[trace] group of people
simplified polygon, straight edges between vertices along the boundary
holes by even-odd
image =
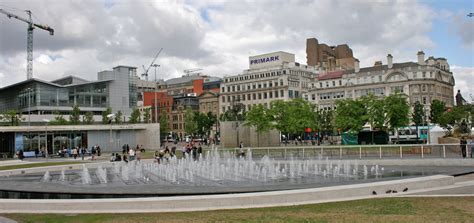
[[[75,147],[71,150],[64,147],[63,146],[62,153],[64,157],[66,153],[67,154],[71,154],[68,156],[72,156],[75,160],[80,155],[83,161],[85,157],[89,152],[86,147]],[[97,144],[93,146],[92,147],[90,152],[91,156],[91,160],[95,160],[96,158],[96,156],[101,156],[101,149],[99,145]]]
[[[470,150],[470,158],[473,158],[474,146],[474,141],[473,139],[469,139],[469,142],[465,137],[461,137],[460,144],[461,150],[461,154],[463,158],[467,158],[469,150]]]
[[[141,153],[145,151],[143,147],[143,145],[138,145],[134,148],[131,148],[128,144],[124,144],[122,147],[122,155],[121,155],[118,153],[112,153],[110,160],[112,162],[123,161],[129,163],[127,162],[135,160],[140,161],[141,159]]]

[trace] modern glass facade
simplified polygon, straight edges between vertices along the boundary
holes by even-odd
[[[33,152],[37,149],[40,150],[48,147],[48,153],[53,154],[57,153],[61,148],[88,147],[87,133],[83,131],[69,132],[47,132],[47,128],[44,132],[19,132],[15,133],[15,151],[22,150],[26,152]]]

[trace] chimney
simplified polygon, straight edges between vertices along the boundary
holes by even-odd
[[[419,51],[417,54],[418,60],[418,64],[423,65],[425,65],[425,61],[424,57],[425,55],[423,51]]]
[[[359,60],[357,59],[355,59],[354,64],[354,69],[355,73],[358,73],[360,70],[359,64]]]
[[[391,69],[393,66],[393,61],[392,60],[393,58],[391,54],[388,54],[387,57],[387,65],[388,69]]]

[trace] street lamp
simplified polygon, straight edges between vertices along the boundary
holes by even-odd
[[[110,127],[109,138],[109,147],[112,152],[112,146],[113,142],[112,137],[112,120],[115,116],[115,114],[108,114],[107,117],[109,120]]]
[[[160,65],[156,64],[151,65],[156,69],[154,69],[155,71],[155,77],[154,79],[155,83],[154,100],[155,116],[155,123],[158,123],[157,106],[157,94],[156,96],[157,88],[157,82],[156,75],[157,67],[160,67]]]
[[[48,142],[47,140],[48,136],[47,129],[48,123],[51,121],[48,119],[43,119],[43,120],[45,123],[45,147],[46,159],[48,159],[48,153],[49,155],[48,146]]]

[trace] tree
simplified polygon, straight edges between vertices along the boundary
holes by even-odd
[[[392,94],[390,95],[385,98],[385,109],[388,123],[391,129],[396,130],[400,127],[407,126],[409,123],[409,117],[410,107],[407,101],[406,96],[405,94],[400,93],[396,92],[398,93]]]
[[[53,114],[55,115],[54,120],[50,122],[50,125],[66,125],[68,122],[59,111],[55,111]]]
[[[93,113],[90,111],[88,111],[85,115],[84,124],[93,124],[94,120]]]
[[[416,127],[416,131],[417,139],[419,139],[418,129],[418,125],[419,126],[423,124],[424,115],[423,106],[418,100],[417,103],[416,101],[413,108],[412,119],[412,120]]]
[[[118,124],[122,124],[123,122],[123,114],[120,110],[116,113],[115,118],[115,123]]]
[[[288,102],[287,112],[289,113],[289,133],[296,134],[300,135],[304,133],[306,128],[314,126],[314,121],[313,116],[314,106],[307,101],[301,98],[297,98]]]
[[[367,111],[363,104],[361,100],[354,100],[350,98],[348,99],[336,100],[335,121],[335,126],[340,129],[344,131],[349,131],[353,133],[357,133],[361,131],[367,119]]]
[[[169,125],[168,116],[165,110],[162,110],[159,118],[160,128],[160,133],[163,137],[164,136],[170,131]]]
[[[257,136],[257,146],[259,146],[259,137],[260,133],[267,131],[272,128],[271,119],[271,118],[268,114],[268,109],[266,109],[263,105],[259,104],[260,105],[253,106],[250,111],[246,114],[246,118],[245,125],[250,126],[252,126],[256,128]]]
[[[430,106],[430,119],[431,123],[438,124],[442,123],[441,122],[441,119],[443,115],[446,111],[446,105],[443,101],[435,100],[437,99],[433,100]]]
[[[380,130],[384,129],[386,121],[385,112],[384,100],[380,98],[378,98],[372,94],[365,96],[362,97],[361,100],[366,110],[366,117],[364,117],[364,118],[368,124],[369,123],[372,128]]]
[[[151,108],[146,108],[144,111],[143,117],[143,121],[144,123],[148,123],[150,122],[151,114]]]
[[[129,120],[129,123],[135,124],[136,123],[140,123],[141,115],[140,116],[140,111],[135,107],[134,107]]]
[[[11,126],[18,126],[20,122],[22,119],[22,115],[15,110],[7,110],[4,114],[3,112],[2,118],[7,121],[8,121]]]
[[[210,112],[206,113],[208,114],[196,112],[195,113],[194,119],[197,125],[197,134],[201,135],[209,135],[209,133],[212,128],[212,127],[216,122],[217,118]]]
[[[69,120],[70,124],[75,125],[79,124],[80,122],[80,109],[78,105],[76,104],[72,106],[72,111],[69,117]]]
[[[103,111],[102,114],[102,123],[104,124],[108,124],[110,120],[108,119],[110,118],[106,117],[112,113],[112,109],[109,107],[105,110],[107,111]]]
[[[244,105],[241,103],[235,103],[230,109],[221,114],[220,119],[222,121],[244,121],[245,119],[245,110],[244,112],[245,105]]]
[[[185,116],[184,119],[185,123],[185,127],[184,128],[186,133],[193,136],[196,134],[198,126],[195,120],[195,113],[189,108],[187,108],[185,112]]]

